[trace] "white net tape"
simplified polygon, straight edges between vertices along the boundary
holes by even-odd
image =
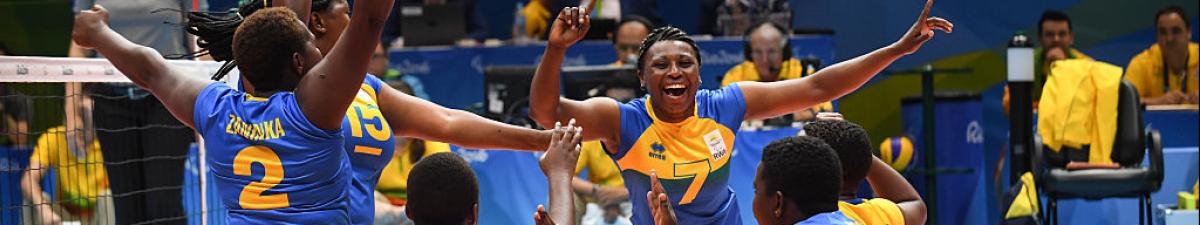
[[[124,76],[110,63],[104,59],[65,58],[53,57],[34,57],[0,56],[0,82],[131,82]],[[204,79],[209,79],[211,75],[215,73],[220,66],[222,62],[179,60],[167,60],[173,69],[182,73]],[[227,78],[237,77],[237,69],[231,71]]]

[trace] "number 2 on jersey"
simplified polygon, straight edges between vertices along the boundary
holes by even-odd
[[[250,146],[239,151],[235,157],[233,166],[234,174],[242,176],[252,176],[251,164],[258,163],[262,165],[264,174],[261,180],[252,182],[245,186],[239,196],[239,204],[242,209],[263,210],[289,207],[290,205],[287,193],[280,193],[263,195],[264,192],[274,187],[281,182],[284,176],[284,171],[281,160],[273,150],[265,146]]]

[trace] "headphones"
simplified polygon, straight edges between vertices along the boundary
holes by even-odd
[[[790,32],[783,26],[768,20],[764,20],[756,24],[746,31],[744,35],[744,45],[743,49],[744,59],[747,61],[753,62],[751,42],[751,35],[760,27],[764,25],[769,25],[769,27],[775,28],[783,37],[784,43],[781,50],[783,62],[789,60],[793,57],[792,47],[788,38]]]

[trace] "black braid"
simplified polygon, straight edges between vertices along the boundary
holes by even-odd
[[[211,78],[217,80],[221,79],[237,66],[234,57],[232,45],[235,32],[245,18],[261,9],[265,8],[264,1],[258,0],[247,0],[235,10],[227,12],[187,12],[185,26],[188,33],[197,37],[197,45],[201,50],[187,55],[193,57],[208,55],[215,60],[225,62]],[[313,0],[311,10],[315,12],[329,9],[331,5],[331,0]]]

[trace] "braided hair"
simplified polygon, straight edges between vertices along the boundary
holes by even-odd
[[[699,49],[697,46],[695,41],[689,37],[687,33],[678,28],[670,26],[666,26],[664,27],[656,28],[644,39],[638,51],[637,71],[641,73],[643,69],[644,63],[646,60],[646,54],[650,47],[659,42],[668,41],[682,41],[686,43],[691,47],[695,54],[697,64],[701,64],[701,57]]]
[[[185,19],[185,26],[188,33],[197,36],[197,46],[202,49],[190,55],[195,56],[210,55],[214,60],[225,62],[210,79],[217,80],[221,79],[237,66],[237,61],[234,57],[232,46],[235,32],[246,18],[261,9],[269,7],[270,0],[246,0],[239,7],[228,12],[187,12]],[[311,12],[323,11],[331,8],[331,0],[312,0]]]

